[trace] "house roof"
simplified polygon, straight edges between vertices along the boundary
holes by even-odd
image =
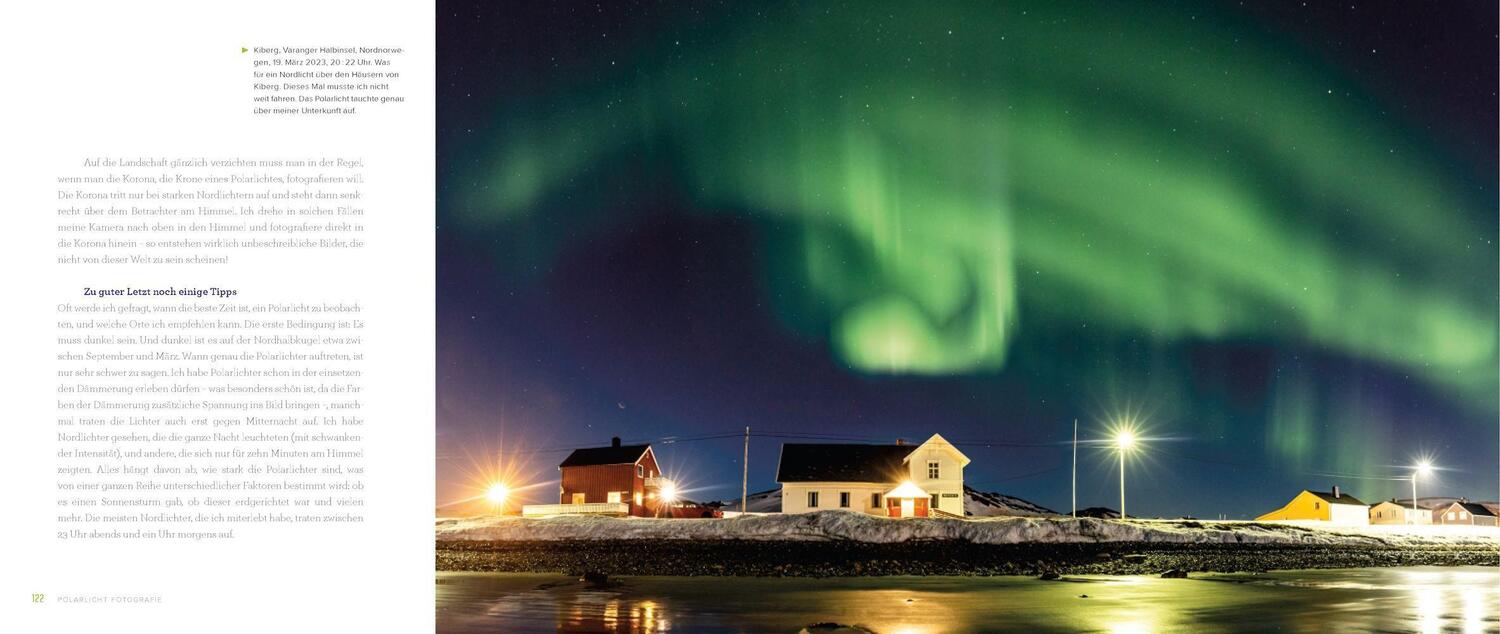
[[[820,444],[783,444],[777,474],[777,482],[856,482],[887,483],[904,479],[908,469],[904,466],[904,460],[918,445]]]
[[[649,444],[612,446],[578,449],[573,451],[558,467],[592,466],[620,464],[632,464],[638,461],[650,448]]]
[[[1487,517],[1493,517],[1496,515],[1489,508],[1482,504],[1470,502],[1455,501],[1452,505],[1443,509],[1451,508],[1451,506],[1456,505],[1467,511],[1472,515]]]
[[[1331,492],[1313,491],[1309,490],[1308,492],[1331,504],[1343,504],[1364,506],[1368,506],[1363,502],[1352,496],[1345,494],[1336,496]]]

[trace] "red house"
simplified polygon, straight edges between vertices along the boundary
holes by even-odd
[[[622,445],[620,438],[614,437],[610,446],[574,450],[561,464],[560,513],[582,513],[647,517],[656,516],[659,509],[667,510],[662,501],[663,496],[674,497],[672,481],[662,477],[650,444]]]

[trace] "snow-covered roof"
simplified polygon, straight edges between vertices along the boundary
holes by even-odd
[[[926,498],[930,495],[921,488],[910,481],[905,481],[884,495],[887,498],[904,499],[917,498]]]

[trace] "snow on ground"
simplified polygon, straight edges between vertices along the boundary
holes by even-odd
[[[759,515],[720,519],[664,519],[563,516],[549,518],[489,517],[438,520],[435,527],[438,541],[477,540],[524,541],[593,540],[757,540],[846,541],[893,543],[915,540],[959,540],[981,544],[1136,542],[1192,544],[1291,544],[1345,546],[1415,546],[1470,545],[1500,549],[1500,530],[1490,527],[1425,526],[1311,527],[1300,525],[1226,521],[1133,520],[1053,517],[1014,517],[971,519],[893,519],[831,509],[817,513]]]

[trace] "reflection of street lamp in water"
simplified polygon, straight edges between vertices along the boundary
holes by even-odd
[[[1135,447],[1136,440],[1134,432],[1128,428],[1117,431],[1115,435],[1115,444],[1119,452],[1120,474],[1120,519],[1126,519],[1125,496],[1125,466],[1126,454]]]
[[[1417,499],[1417,480],[1419,476],[1429,475],[1433,469],[1429,461],[1423,460],[1417,464],[1411,478],[1412,482],[1412,513],[1411,523],[1415,524],[1419,513]]]

